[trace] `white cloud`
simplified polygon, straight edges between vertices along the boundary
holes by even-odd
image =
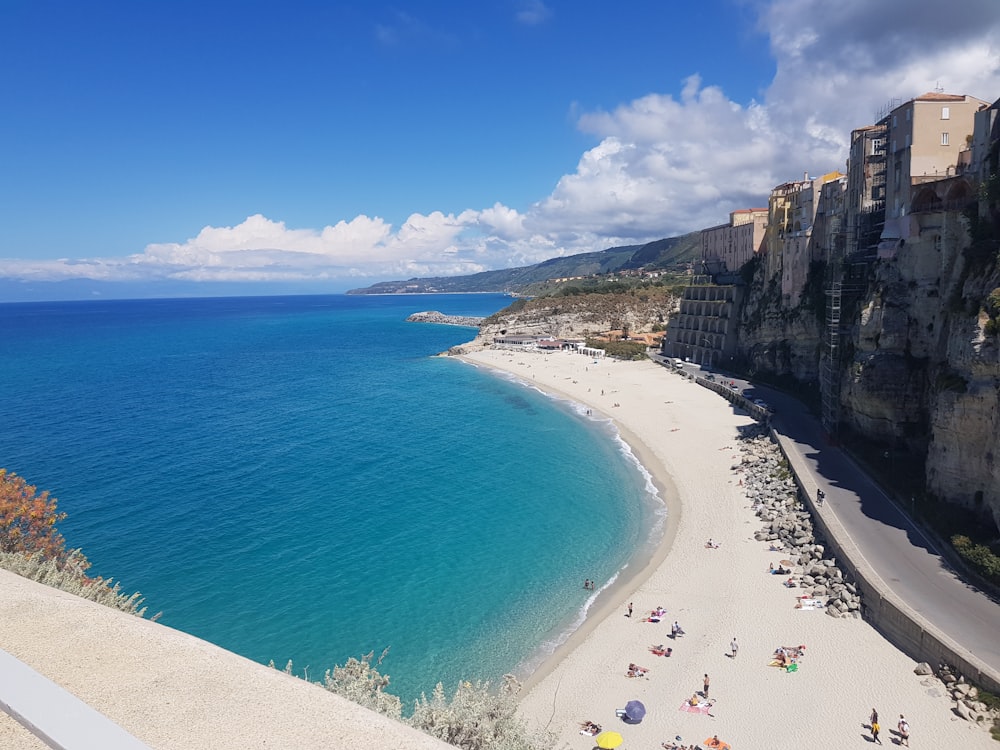
[[[524,0],[515,15],[516,20],[521,24],[531,26],[542,24],[551,17],[552,11],[540,0]]]
[[[522,211],[501,204],[454,213],[413,214],[397,229],[377,217],[360,216],[318,229],[296,229],[258,214],[233,227],[206,227],[185,242],[152,244],[130,258],[75,261],[0,261],[0,275],[29,279],[127,279],[274,280],[408,277],[461,274],[532,263],[553,257],[676,235],[722,222],[733,209],[766,204],[769,188],[808,172],[815,175],[843,168],[851,129],[875,122],[876,112],[893,98],[905,100],[940,86],[950,93],[972,94],[991,101],[1000,95],[1000,4],[993,0],[955,0],[946,9],[928,0],[838,0],[774,0],[758,3],[760,30],[769,37],[777,75],[758,100],[734,101],[728,92],[691,71],[677,95],[651,94],[608,110],[579,115],[578,127],[595,138],[596,144],[582,155],[574,172],[560,178],[553,192]],[[407,16],[380,30],[386,43],[426,32]],[[550,12],[542,2],[527,2],[517,17],[523,23],[541,23]]]

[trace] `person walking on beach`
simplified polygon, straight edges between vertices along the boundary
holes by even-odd
[[[627,612],[626,616],[630,618],[632,617],[633,609],[633,604],[634,603],[630,602],[627,608]]]
[[[881,745],[882,744],[879,735],[880,729],[878,712],[874,707],[872,710],[869,721],[870,730],[872,735],[872,741]]]
[[[735,659],[738,653],[739,648],[736,637],[734,636],[730,644],[731,658]]]
[[[703,684],[703,696],[707,699],[709,696],[710,680],[708,675],[704,673]]]
[[[909,747],[909,726],[907,721],[905,720],[904,715],[900,714],[898,725],[898,731],[900,735],[900,743]]]

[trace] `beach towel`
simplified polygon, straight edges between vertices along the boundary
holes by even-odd
[[[804,598],[800,598],[796,607],[797,609],[808,610],[812,610],[823,609],[825,606],[821,599],[809,598]]]
[[[692,706],[688,700],[683,703],[678,710],[688,712],[709,715],[711,709],[714,704],[714,701],[700,701],[697,706]]]

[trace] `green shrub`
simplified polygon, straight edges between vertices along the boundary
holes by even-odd
[[[120,584],[109,579],[87,577],[84,572],[89,564],[79,550],[72,550],[62,564],[53,559],[48,559],[39,554],[28,554],[16,552],[0,553],[0,567],[21,576],[133,615],[143,617],[147,607],[141,606],[144,600],[138,592],[128,595],[122,593]],[[158,619],[159,614],[150,619]]]
[[[974,543],[968,536],[957,534],[951,537],[952,545],[961,557],[975,570],[986,579],[994,583],[1000,584],[1000,557],[985,545]]]
[[[384,691],[391,681],[388,675],[381,675],[376,667],[380,666],[388,652],[387,648],[379,658],[375,666],[371,666],[372,652],[357,659],[352,656],[344,666],[337,666],[325,672],[322,686],[326,689],[369,709],[398,720],[401,715],[401,700],[396,696]],[[284,670],[291,674],[291,661]]]
[[[415,704],[412,716],[403,719],[400,698],[385,691],[391,680],[377,670],[388,653],[387,648],[373,666],[373,651],[358,659],[351,657],[345,666],[337,666],[325,673],[321,686],[357,704],[399,721],[464,750],[544,750],[553,746],[553,738],[548,734],[540,736],[528,730],[517,717],[515,697],[520,689],[520,683],[511,675],[506,675],[498,690],[491,691],[489,682],[461,682],[450,701],[446,698],[442,684],[438,683],[429,699],[424,694]],[[284,668],[285,673],[293,675],[293,666],[290,660]],[[272,660],[268,666],[276,668]],[[302,679],[309,680],[306,672]]]
[[[491,691],[489,683],[478,682],[461,682],[451,701],[447,701],[442,684],[438,683],[431,697],[421,696],[409,721],[412,726],[464,750],[541,750],[552,747],[552,738],[533,736],[517,717],[515,697],[521,686],[512,675],[506,675],[498,691]]]
[[[648,348],[644,342],[628,341],[612,341],[612,342],[593,340],[588,339],[586,346],[603,349],[610,356],[620,359],[627,360],[639,360],[647,358],[646,349]]]

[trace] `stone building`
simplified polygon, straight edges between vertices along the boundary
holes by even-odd
[[[920,230],[909,218],[914,198],[923,191],[922,185],[956,176],[961,153],[973,145],[976,113],[987,108],[989,103],[971,96],[929,92],[906,102],[892,110],[888,117],[886,138],[888,145],[887,157],[886,218],[879,247],[880,257],[890,257]]]
[[[701,256],[708,273],[735,272],[764,249],[768,216],[768,208],[750,208],[737,210],[730,213],[728,223],[715,226],[701,231]]]

